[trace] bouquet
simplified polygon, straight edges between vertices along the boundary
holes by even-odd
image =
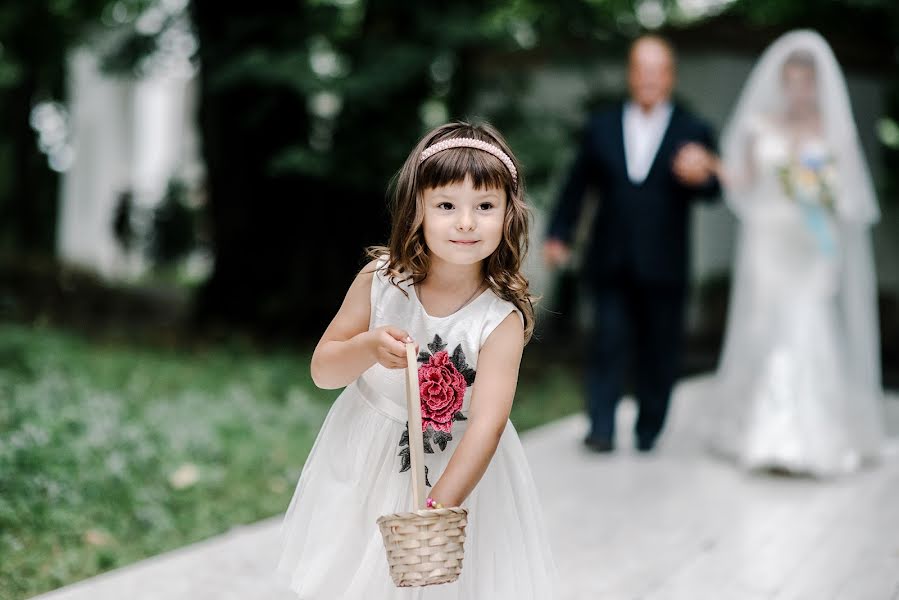
[[[822,146],[810,144],[806,146],[786,164],[781,166],[778,173],[783,190],[787,197],[798,203],[806,223],[822,251],[828,254],[833,254],[836,244],[830,219],[835,213],[835,196],[836,172],[834,159]]]

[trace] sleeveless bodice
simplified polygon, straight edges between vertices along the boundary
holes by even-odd
[[[479,350],[490,334],[515,308],[513,304],[500,298],[489,288],[453,314],[437,318],[427,314],[410,282],[399,282],[399,287],[390,282],[385,272],[379,268],[372,280],[370,329],[388,325],[406,330],[419,346],[419,361],[420,377],[426,380],[429,376],[435,383],[431,388],[422,387],[422,393],[427,395],[429,388],[441,398],[432,398],[431,406],[439,413],[444,408],[440,405],[445,400],[447,408],[459,406],[455,395],[461,392],[462,400],[460,412],[466,416],[470,405],[472,385],[476,375]],[[389,417],[402,422],[406,420],[404,369],[388,369],[377,363],[360,376],[354,384],[369,403]],[[447,415],[434,414],[435,423],[440,424]],[[378,261],[378,267],[383,267],[383,261]]]

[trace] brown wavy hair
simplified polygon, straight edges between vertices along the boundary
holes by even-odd
[[[493,292],[500,298],[513,303],[523,316],[525,342],[529,341],[533,333],[535,321],[533,301],[528,281],[521,272],[521,266],[528,250],[530,211],[524,200],[524,186],[519,163],[501,134],[492,126],[486,123],[451,122],[433,129],[420,140],[392,181],[389,192],[392,227],[388,246],[376,246],[366,249],[369,258],[388,258],[383,268],[392,284],[401,288],[398,283],[410,281],[415,285],[425,280],[430,266],[430,259],[423,232],[424,209],[423,194],[425,190],[462,182],[469,177],[475,189],[503,189],[507,199],[502,238],[498,247],[483,263],[485,279]],[[453,148],[442,151],[420,163],[422,150],[444,140],[463,137],[478,139],[497,146],[511,158],[519,176],[515,180],[503,162],[487,152],[471,148]]]

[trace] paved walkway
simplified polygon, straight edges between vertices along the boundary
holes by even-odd
[[[522,436],[543,500],[563,583],[557,600],[717,600],[796,599],[899,600],[899,456],[877,469],[832,482],[745,474],[703,453],[695,432],[695,416],[700,407],[690,405],[691,392],[707,383],[697,378],[680,385],[665,438],[657,452],[650,456],[635,455],[626,445],[612,457],[587,454],[579,443],[587,424],[582,417],[570,417]],[[278,519],[272,519],[46,594],[39,600],[296,600],[270,576],[276,559]],[[887,403],[892,435],[899,433],[899,397]],[[630,431],[634,409],[626,403],[620,415],[622,433]]]

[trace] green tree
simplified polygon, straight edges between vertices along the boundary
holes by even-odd
[[[224,5],[208,0],[192,0],[189,13],[199,42],[202,147],[207,168],[208,221],[215,262],[213,275],[197,296],[197,315],[211,322],[242,325],[291,336],[317,332],[330,316],[360,263],[363,246],[385,240],[387,229],[384,189],[422,130],[436,121],[470,116],[475,96],[487,79],[505,97],[488,115],[505,131],[524,160],[531,188],[547,185],[558,168],[558,147],[572,132],[534,117],[522,100],[522,70],[515,61],[570,60],[616,51],[653,20],[667,32],[688,31],[710,15],[686,14],[677,1],[606,0],[417,2],[348,0],[288,0]],[[47,0],[33,3],[6,3],[0,12],[0,107],[6,116],[0,128],[0,192],[0,250],[35,252],[52,251],[56,226],[57,178],[38,149],[29,121],[32,108],[43,99],[62,99],[65,53],[92,33],[126,29],[155,0]],[[762,0],[738,0],[717,10],[712,23],[727,19],[744,31],[761,31],[756,40],[760,50],[780,30],[807,25],[854,41],[862,30],[867,44],[841,44],[841,60],[849,53],[896,68],[899,10],[893,0],[836,0],[829,2]],[[134,29],[107,53],[107,68],[128,74],[154,47],[155,39]],[[855,33],[842,35],[848,22]],[[897,122],[895,101],[889,110]]]
[[[298,334],[318,332],[334,310],[361,261],[363,246],[383,241],[386,235],[385,187],[424,128],[428,110],[436,111],[436,120],[466,117],[474,90],[474,64],[490,48],[516,47],[513,25],[527,22],[532,29],[540,24],[538,3],[460,2],[271,2],[224,11],[212,0],[194,0],[192,15],[199,37],[202,99],[201,120],[207,169],[215,262],[214,274],[200,295],[198,315],[220,321],[261,325],[264,330]],[[560,27],[583,20],[585,14],[603,14],[583,2],[561,2],[545,22]]]

